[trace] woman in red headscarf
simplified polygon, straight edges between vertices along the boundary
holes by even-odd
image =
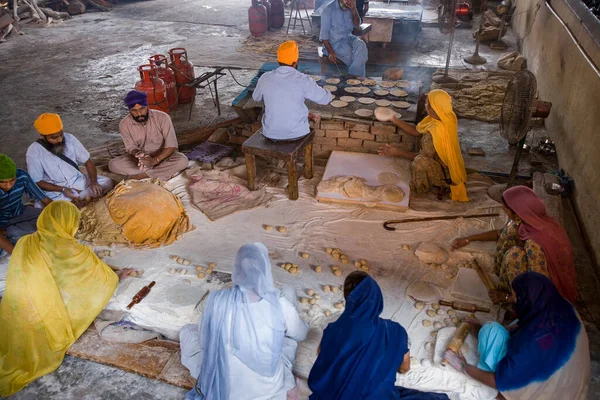
[[[498,291],[491,291],[490,296],[494,302],[506,302],[510,296],[511,290],[511,283],[516,276],[525,272],[532,271],[547,275],[564,298],[573,303],[577,294],[576,276],[572,248],[568,235],[558,222],[547,214],[545,204],[530,188],[523,186],[514,186],[503,193],[503,207],[509,218],[507,225],[500,231],[492,231],[463,238],[459,238],[454,241],[452,247],[456,249],[466,246],[470,241],[478,241],[497,240],[497,246],[495,260],[495,272],[500,278]]]

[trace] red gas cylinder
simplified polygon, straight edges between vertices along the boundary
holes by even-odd
[[[271,4],[269,0],[260,0],[261,2],[265,7],[267,11],[267,26],[269,30],[272,26],[272,11]]]
[[[157,72],[157,76],[164,81],[166,87],[167,93],[168,107],[170,111],[174,110],[177,106],[178,102],[178,96],[175,75],[174,71],[169,67],[167,57],[161,54],[156,55],[152,55],[149,59],[150,64],[154,66]]]
[[[184,48],[174,48],[169,51],[171,62],[169,65],[175,72],[175,77],[178,94],[178,99],[179,103],[189,103],[196,97],[196,87],[183,86],[187,83],[191,82],[195,77],[193,65],[188,59],[187,52]]]
[[[248,9],[249,23],[249,28],[252,35],[256,37],[263,35],[268,29],[268,25],[267,10],[265,6],[261,4],[258,0],[253,0],[253,5]]]
[[[282,0],[270,0],[271,6],[271,28],[280,28],[284,26],[285,22],[284,1]]]
[[[135,90],[147,93],[148,107],[152,109],[163,111],[169,113],[166,86],[162,79],[158,78],[156,70],[152,65],[147,64],[137,67],[140,74],[140,80],[135,85]]]

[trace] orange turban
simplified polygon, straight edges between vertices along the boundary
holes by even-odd
[[[290,65],[298,61],[299,57],[299,52],[297,43],[294,41],[286,41],[279,46],[277,54],[278,63],[279,62],[283,64]]]
[[[42,135],[52,135],[57,133],[63,130],[63,125],[60,117],[58,114],[48,113],[44,113],[38,117],[34,123],[35,129]]]

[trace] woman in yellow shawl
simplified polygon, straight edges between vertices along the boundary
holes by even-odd
[[[0,396],[8,397],[35,379],[53,371],[60,365],[67,350],[89,326],[107,303],[116,289],[120,276],[104,263],[86,246],[79,243],[74,237],[79,225],[80,212],[71,202],[57,201],[47,206],[40,215],[37,222],[37,232],[23,237],[17,242],[9,263],[5,294],[0,303]],[[130,271],[122,270],[124,276]]]
[[[465,185],[467,177],[459,143],[457,118],[452,109],[451,98],[448,93],[442,90],[434,90],[428,93],[426,103],[427,117],[416,126],[394,117],[391,121],[406,133],[417,137],[421,136],[421,149],[419,153],[408,152],[388,144],[379,149],[380,154],[388,156],[396,156],[408,159],[413,161],[411,170],[412,174],[410,185],[412,192],[419,194],[429,193],[434,186],[443,191],[450,187],[450,196],[453,201],[469,202]]]

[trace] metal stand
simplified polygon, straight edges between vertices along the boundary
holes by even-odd
[[[185,85],[189,87],[194,87],[202,89],[208,87],[210,91],[211,97],[213,103],[216,107],[219,115],[221,114],[217,82],[221,77],[226,75],[226,73],[222,72],[225,67],[217,67],[214,71],[210,72],[205,72]],[[195,96],[190,107],[189,117],[188,120],[190,120],[193,107],[195,100]],[[211,84],[214,85],[214,96],[212,88]]]
[[[476,45],[474,53],[472,56],[465,57],[464,60],[466,62],[473,65],[482,65],[487,63],[487,59],[481,56],[480,56],[478,52],[480,44],[480,39],[482,32],[483,28],[480,22],[480,25],[476,35]]]
[[[289,33],[292,17],[292,15],[294,19],[294,23],[293,28],[294,30],[296,28],[296,24],[298,19],[300,20],[303,32],[306,36],[306,31],[304,25],[304,19],[301,12],[300,7],[300,2],[302,1],[302,5],[305,11],[306,17],[307,22],[312,30],[312,23],[309,16],[306,6],[303,0],[296,0],[292,0],[292,6],[290,12],[290,16],[286,33],[287,34]],[[296,13],[294,16],[294,8]]]

